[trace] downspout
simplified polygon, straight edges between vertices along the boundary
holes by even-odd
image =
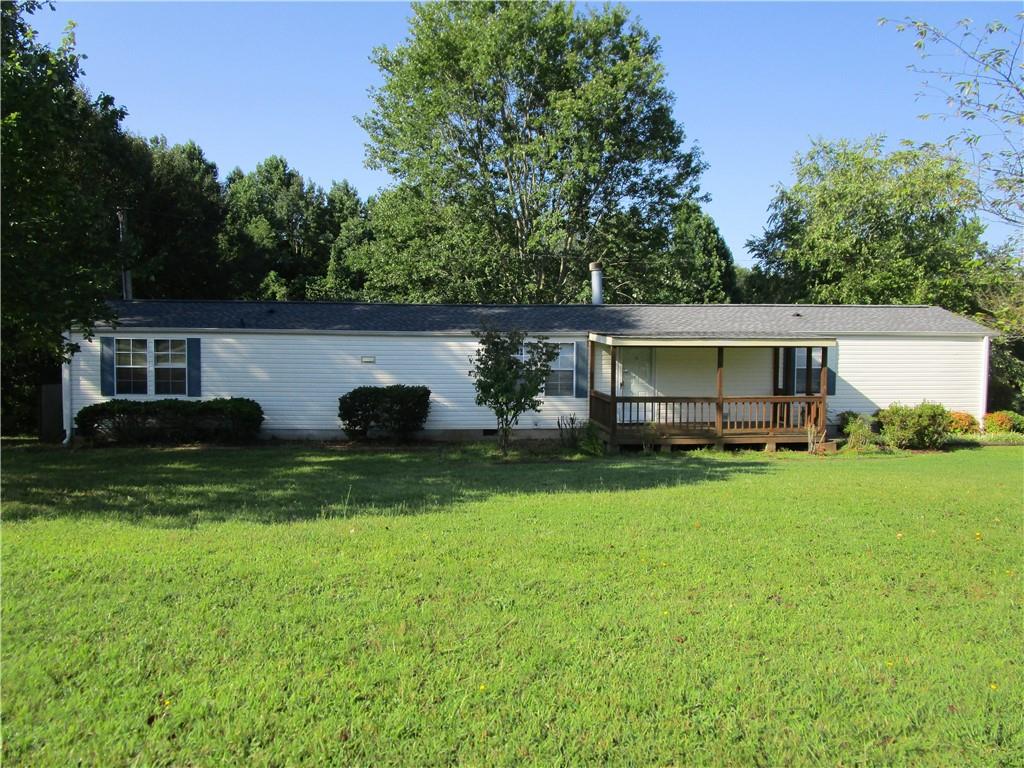
[[[979,411],[977,415],[979,425],[984,432],[984,418],[987,407],[987,395],[989,374],[990,356],[990,337],[987,335],[982,338],[982,351],[980,393]]]

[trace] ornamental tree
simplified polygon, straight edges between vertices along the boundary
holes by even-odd
[[[473,378],[476,391],[475,403],[494,411],[497,423],[499,448],[503,454],[507,453],[511,440],[511,431],[523,413],[541,410],[540,394],[550,373],[551,364],[558,354],[557,346],[546,342],[543,338],[528,340],[524,332],[514,330],[504,333],[492,330],[485,330],[475,334],[479,342],[476,353],[470,358],[471,368],[469,375]]]

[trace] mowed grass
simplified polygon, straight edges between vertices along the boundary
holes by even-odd
[[[371,453],[302,446],[225,449],[58,450],[26,446],[3,451],[2,717],[4,765],[583,765],[861,765],[1020,766],[1024,760],[1024,582],[1024,449],[986,448],[939,454],[868,457],[696,453],[564,461],[552,456],[499,461],[482,448]]]

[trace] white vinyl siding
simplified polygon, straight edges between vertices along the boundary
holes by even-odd
[[[475,404],[475,390],[468,372],[477,341],[472,337],[352,335],[285,333],[188,333],[202,339],[202,398],[246,397],[259,401],[266,415],[265,432],[296,437],[306,434],[341,434],[337,413],[339,396],[359,385],[419,384],[431,388],[431,408],[426,430],[494,429],[493,413]],[[98,337],[89,342],[76,335],[82,350],[71,361],[71,407],[73,413],[90,404],[108,399],[100,394],[100,351]],[[554,397],[546,401],[540,413],[523,414],[518,427],[556,429],[558,416],[574,413],[582,420],[588,419],[588,398]],[[583,334],[577,337],[550,337],[552,343],[586,340]],[[139,332],[137,339],[168,338],[157,332]],[[362,357],[375,358],[375,364],[361,363]],[[150,394],[132,399],[153,399],[160,396]]]
[[[925,401],[940,403],[949,409],[968,412],[981,420],[984,410],[981,394],[985,385],[984,337],[901,337],[863,336],[838,338],[838,368],[835,395],[828,398],[828,408],[831,420],[842,411],[869,413],[894,403],[915,405]]]
[[[340,434],[337,413],[337,398],[357,385],[424,384],[433,391],[427,430],[471,430],[495,428],[492,413],[474,404],[475,391],[468,373],[476,342],[471,336],[393,336],[284,333],[189,333],[202,339],[203,399],[234,396],[254,398],[265,410],[267,432],[296,437],[306,433]],[[983,337],[939,337],[839,336],[837,393],[827,399],[831,418],[846,410],[868,413],[895,402],[914,404],[927,400],[982,417],[986,362]],[[662,395],[714,396],[715,349],[661,348],[655,354],[654,385]],[[725,350],[724,387],[726,395],[767,395],[771,393],[771,350],[767,348],[729,348]],[[105,400],[100,391],[100,347],[98,337],[89,342],[76,335],[72,338],[82,346],[70,363],[68,395],[72,414],[87,405]],[[518,427],[555,429],[558,416],[574,413],[583,420],[588,416],[588,398],[550,397],[540,413],[524,415]],[[595,345],[595,388],[607,392],[610,359],[606,348]],[[118,338],[167,339],[168,335],[152,332],[118,333]],[[582,334],[549,339],[557,344],[586,339]],[[159,397],[150,386],[146,395],[125,395],[136,400]],[[375,359],[375,363],[361,363],[363,357]]]

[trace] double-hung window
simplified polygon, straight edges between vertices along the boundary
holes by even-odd
[[[558,348],[558,355],[552,363],[550,373],[545,384],[544,396],[553,397],[574,397],[574,378],[575,374],[574,343],[559,343]]]
[[[154,376],[155,394],[162,395],[185,395],[187,391],[186,364],[187,359],[186,344],[185,339],[155,339],[154,344]]]
[[[147,354],[147,339],[116,339],[115,350],[116,394],[147,394],[147,379],[148,375]]]
[[[812,348],[810,360],[811,374],[811,391],[806,391],[808,359],[807,350],[800,348],[795,351],[795,390],[797,394],[815,395],[820,393],[821,348]],[[837,369],[838,349],[834,347],[829,349],[829,394],[834,394],[834,373]]]
[[[575,345],[571,343],[560,343],[551,345],[557,347],[558,354],[551,364],[549,375],[544,384],[544,395],[548,397],[573,397],[575,393]],[[518,356],[519,360],[526,360],[529,354],[528,345],[524,344]]]

